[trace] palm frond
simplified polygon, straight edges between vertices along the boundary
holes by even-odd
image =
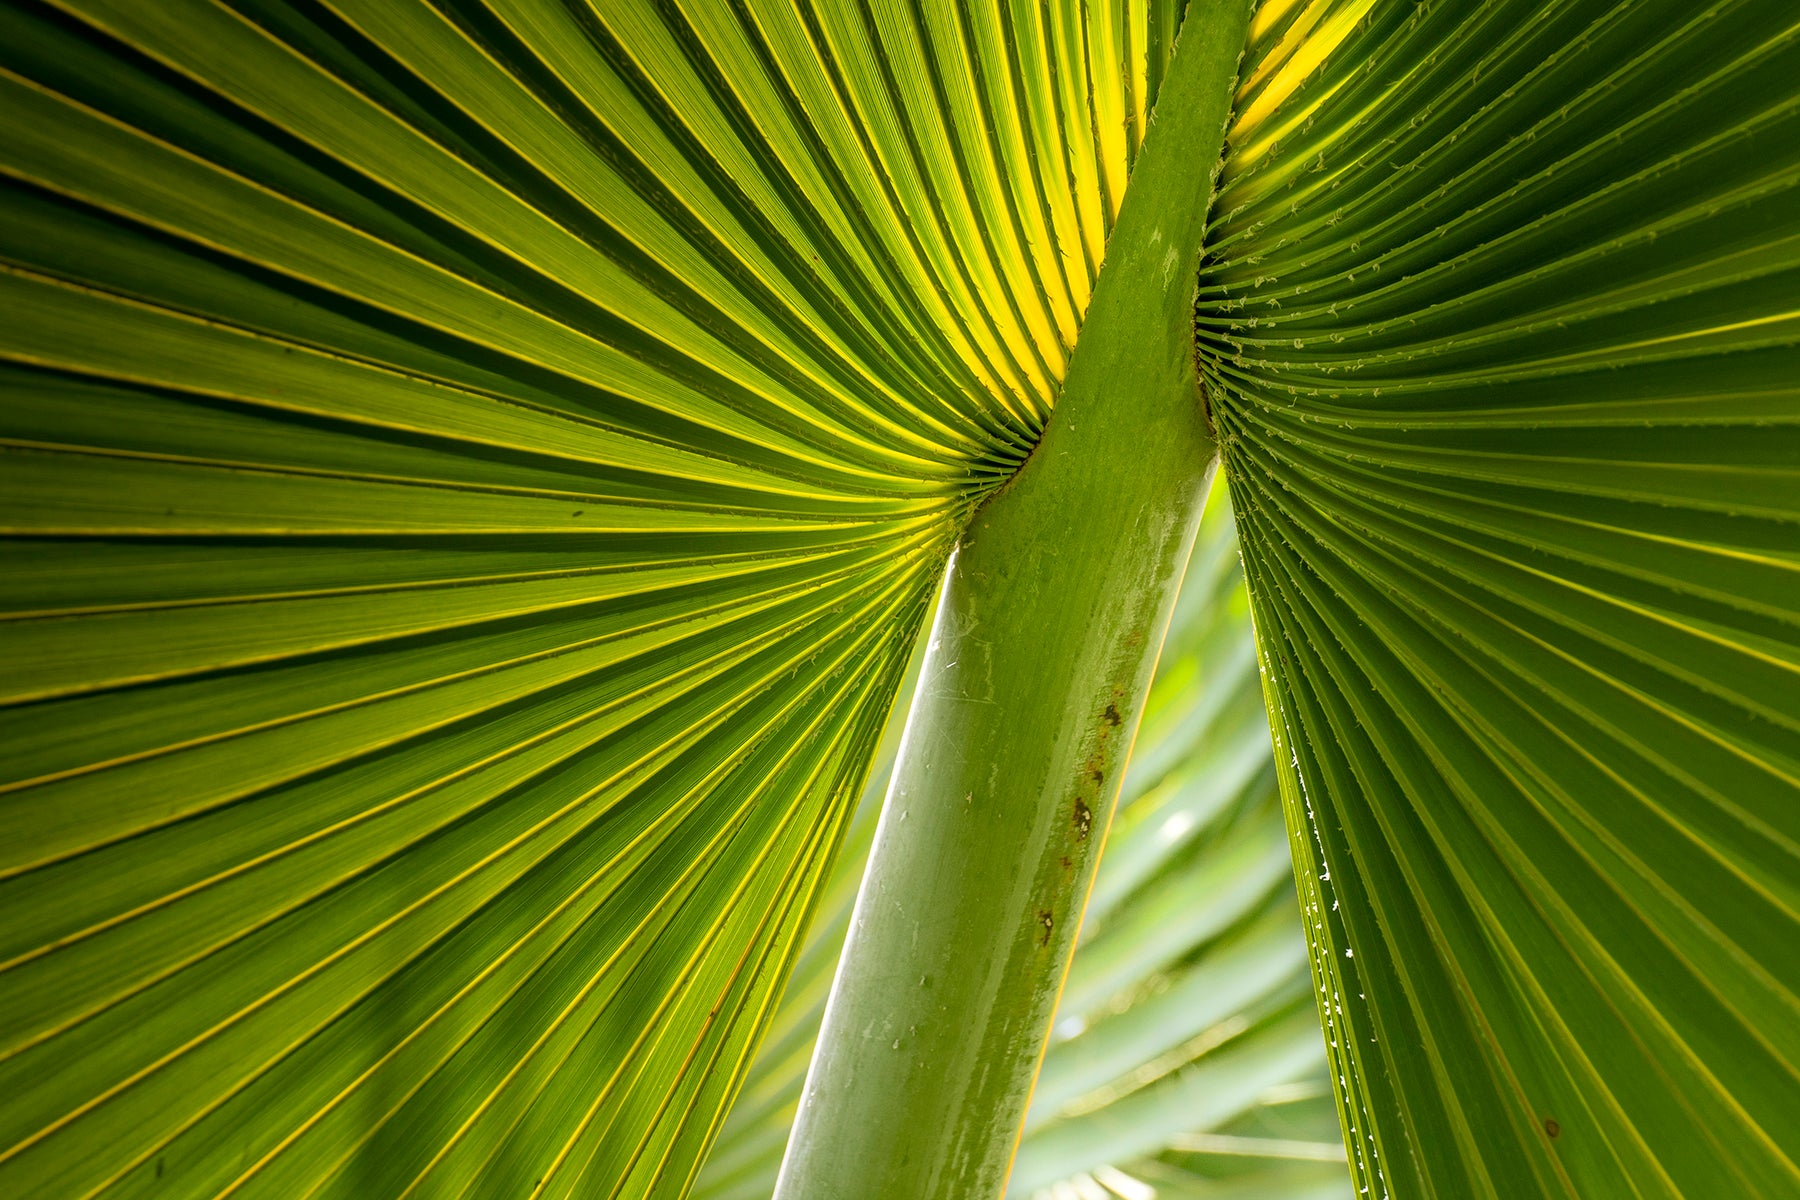
[[[1054,398],[1168,51],[1173,4],[1119,6],[1093,27],[1075,4],[962,13],[942,7],[230,0],[62,0],[0,9],[0,771],[0,1190],[12,1195],[647,1195],[682,1191],[749,1061],[843,831],[945,557],[969,509],[1022,461]]]
[[[1270,713],[1321,1001],[1358,1186],[1370,1196],[1788,1196],[1800,1191],[1800,890],[1800,350],[1800,203],[1800,25],[1784,3],[1313,4],[1319,24],[1355,17],[1322,65],[1269,104],[1247,72],[1198,303],[1209,395],[1243,538]]]

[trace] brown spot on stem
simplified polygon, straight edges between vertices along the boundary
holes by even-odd
[[[1103,715],[1105,720],[1112,726],[1116,728],[1123,722],[1114,703],[1109,702],[1106,707]]]
[[[1053,914],[1048,910],[1039,909],[1037,913],[1037,920],[1041,928],[1039,939],[1039,946],[1047,946],[1054,930],[1054,921]]]
[[[1543,1122],[1543,1126],[1547,1135],[1553,1140],[1559,1138],[1561,1129],[1559,1123],[1554,1117],[1546,1117]]]
[[[1085,841],[1090,834],[1092,822],[1092,811],[1083,799],[1077,797],[1074,802],[1072,818],[1078,839]]]

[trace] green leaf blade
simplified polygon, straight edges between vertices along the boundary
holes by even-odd
[[[1236,132],[1199,311],[1211,397],[1241,525],[1284,792],[1358,1183],[1392,1195],[1788,1194],[1800,1181],[1791,1103],[1800,1062],[1792,958],[1800,675],[1792,552],[1796,525],[1792,307],[1794,32],[1776,6],[1738,3],[1705,12],[1520,3],[1407,15],[1378,7],[1299,89]]]

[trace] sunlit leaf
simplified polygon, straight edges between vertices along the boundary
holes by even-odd
[[[1793,7],[1764,0],[1702,5],[1502,2],[1375,5],[1305,82],[1266,107],[1249,73],[1240,112],[1263,114],[1234,132],[1198,305],[1208,391],[1240,524],[1296,862],[1357,1182],[1371,1197],[1793,1196],[1800,1185],[1800,695],[1800,47]]]
[[[1171,4],[1120,6],[1097,37],[1082,8],[731,4],[60,0],[0,8],[0,745],[0,1185],[6,1195],[648,1195],[684,1190],[765,1026],[850,813],[944,558],[972,504],[1011,473],[1035,441],[1073,343],[1176,23]]]

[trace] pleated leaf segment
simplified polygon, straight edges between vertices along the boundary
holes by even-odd
[[[1317,986],[1358,1188],[1375,1198],[1800,1196],[1800,495],[1800,16],[1783,0],[1706,4],[1505,1],[1264,6],[1261,17],[1311,44],[1338,39],[1300,89],[1269,97],[1279,71],[1247,63],[1198,306],[1204,376],[1238,519]]]
[[[685,1191],[767,1022],[853,805],[947,554],[970,510],[1029,453],[1057,392],[1174,38],[1173,2],[991,6],[446,0],[26,0],[0,7],[0,1045],[0,1192],[10,1196],[665,1196]]]

